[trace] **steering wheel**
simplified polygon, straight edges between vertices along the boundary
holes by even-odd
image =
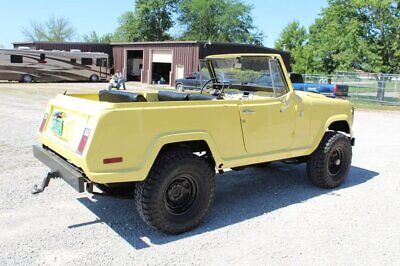
[[[222,94],[224,90],[225,85],[224,83],[220,83],[222,84],[222,88],[221,89],[217,89],[211,88],[213,89],[207,89],[208,93],[215,96],[221,97]],[[220,78],[212,78],[206,82],[202,87],[200,93],[203,94],[203,92],[209,84],[211,82],[212,82],[216,81],[218,84],[218,79]]]

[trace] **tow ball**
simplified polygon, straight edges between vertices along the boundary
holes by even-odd
[[[47,174],[42,181],[42,182],[39,187],[36,183],[33,187],[31,193],[33,194],[37,194],[43,192],[45,189],[49,184],[51,179],[55,179],[60,177],[59,176],[57,172],[48,172]]]
[[[32,189],[31,192],[33,194],[38,194],[44,191],[47,186],[48,188],[51,179],[56,179],[61,178],[57,171],[53,172],[48,172],[46,176],[43,179],[40,185],[35,184]],[[92,194],[102,195],[106,195],[104,193],[100,193],[96,192],[93,190],[94,184],[90,182],[85,182],[86,184],[86,191]],[[82,192],[84,191],[79,191]]]

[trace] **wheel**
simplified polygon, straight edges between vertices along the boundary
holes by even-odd
[[[33,77],[31,75],[27,74],[23,75],[21,78],[21,82],[25,83],[29,83],[33,82]]]
[[[91,75],[89,79],[91,82],[98,82],[99,80],[99,76],[97,75]]]
[[[319,146],[309,157],[307,161],[307,173],[311,181],[316,185],[323,188],[334,188],[343,183],[347,176],[350,168],[352,156],[352,150],[351,143],[348,137],[340,133],[330,131],[326,133]]]
[[[134,192],[135,188],[135,183],[118,183],[114,184],[96,184],[94,185],[104,193],[108,195],[115,196],[122,196],[126,195],[131,194]]]
[[[183,84],[180,84],[180,83],[176,85],[176,90],[179,92],[184,92],[184,88]]]
[[[215,175],[215,169],[204,159],[188,151],[182,150],[165,152],[158,157],[147,178],[144,182],[138,183],[135,192],[135,200],[137,209],[139,214],[146,223],[153,228],[168,234],[178,234],[188,231],[200,224],[208,211],[214,199],[215,183],[214,179]]]

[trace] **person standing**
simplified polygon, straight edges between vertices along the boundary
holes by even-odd
[[[121,72],[120,72],[116,75],[118,76],[117,83],[117,89],[119,90],[121,87],[122,86],[125,91],[126,89],[125,80]]]

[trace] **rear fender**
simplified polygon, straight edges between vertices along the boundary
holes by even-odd
[[[207,144],[211,152],[215,162],[215,165],[218,166],[222,164],[222,160],[219,153],[216,145],[212,137],[208,133],[204,132],[187,132],[183,133],[180,133],[168,135],[165,135],[157,139],[154,144],[150,146],[148,151],[147,161],[152,163],[145,164],[143,171],[147,173],[142,180],[144,180],[162,149],[165,145],[178,143],[192,141],[205,141]]]

